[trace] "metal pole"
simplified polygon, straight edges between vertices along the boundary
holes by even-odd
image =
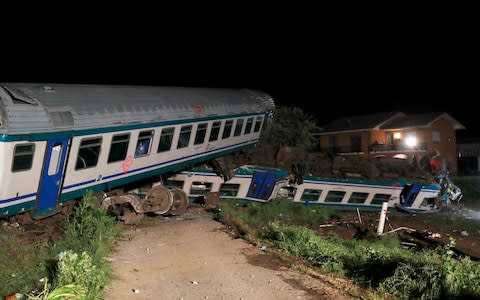
[[[382,235],[383,234],[385,221],[388,210],[388,202],[383,202],[378,226],[377,230],[377,234],[380,235]]]

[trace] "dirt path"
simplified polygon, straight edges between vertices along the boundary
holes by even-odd
[[[241,239],[234,239],[225,231],[226,227],[205,215],[191,219],[174,219],[166,220],[156,219],[149,224],[132,228],[129,232],[129,237],[121,241],[110,258],[115,278],[108,285],[105,295],[105,300],[122,299],[173,299],[177,300],[202,299],[277,299],[350,299],[334,279],[325,277],[315,278],[300,272],[292,271],[288,264],[269,252],[265,252]]]

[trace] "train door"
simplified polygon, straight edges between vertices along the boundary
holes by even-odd
[[[271,171],[255,171],[252,177],[252,180],[246,197],[253,198],[264,200],[268,200],[272,192],[275,185],[275,172]]]
[[[422,187],[422,184],[416,183],[412,183],[414,184],[407,184],[403,189],[400,195],[400,202],[403,207],[411,207],[415,200]]]
[[[67,155],[69,143],[69,139],[52,139],[47,142],[44,161],[40,183],[37,195],[37,206],[35,211],[33,214],[34,217],[41,217],[50,215],[56,212],[57,205],[59,198],[59,196],[63,182],[65,163]]]

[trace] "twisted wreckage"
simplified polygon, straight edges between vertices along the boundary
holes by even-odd
[[[183,190],[187,194],[190,201],[195,201],[206,196],[210,192],[217,192],[220,199],[243,199],[264,202],[270,201],[278,197],[287,198],[295,202],[300,202],[310,205],[322,205],[334,208],[341,209],[380,210],[383,202],[388,202],[389,209],[399,209],[411,212],[421,212],[434,211],[445,205],[460,201],[462,194],[459,188],[453,184],[446,174],[438,174],[440,182],[413,181],[403,178],[384,180],[376,180],[357,178],[347,178],[305,175],[293,174],[289,175],[286,169],[265,167],[253,165],[244,165],[234,169],[234,176],[226,182],[211,169],[205,168],[196,168],[176,174],[165,181],[165,185]]]
[[[438,162],[438,156],[430,157],[428,161],[418,162],[406,159],[383,158],[369,161],[356,157],[332,157],[322,154],[299,161],[300,156],[295,154],[293,160],[289,159],[277,162],[278,167],[273,167],[271,163],[257,155],[253,157],[251,152],[226,158],[230,163],[217,164],[210,167],[204,165],[163,177],[161,181],[133,190],[128,194],[104,198],[104,206],[114,208],[129,202],[135,211],[134,215],[126,215],[122,209],[116,212],[125,220],[135,220],[145,212],[152,211],[156,213],[178,215],[184,213],[190,202],[204,202],[208,204],[219,199],[241,199],[262,202],[267,202],[277,198],[281,198],[309,205],[321,205],[337,209],[358,209],[364,211],[379,211],[384,202],[388,202],[389,210],[399,210],[419,213],[436,211],[443,207],[460,201],[463,195],[460,189],[451,181],[447,168]],[[148,201],[152,197],[165,204],[165,209],[158,207],[152,210],[141,209],[138,198]],[[239,167],[233,168],[233,173],[228,173],[228,166],[231,162]],[[264,162],[264,166],[248,163],[252,162]],[[284,166],[290,164],[290,169]]]

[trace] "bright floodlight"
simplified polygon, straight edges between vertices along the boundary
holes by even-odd
[[[417,145],[417,141],[416,137],[410,136],[406,138],[405,142],[407,146],[412,148],[416,146]]]

